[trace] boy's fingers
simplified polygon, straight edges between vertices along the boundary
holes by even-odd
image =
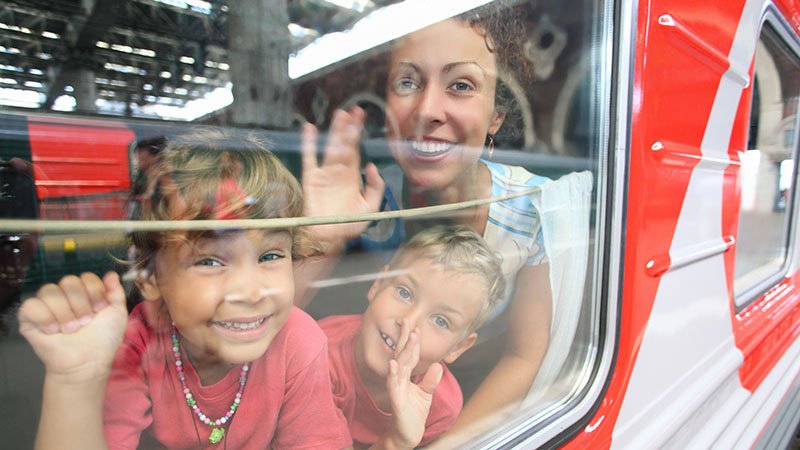
[[[410,368],[412,369],[417,365],[419,352],[414,350],[418,348],[418,336],[416,336],[414,332],[411,332],[408,337],[405,345],[402,351],[398,352],[396,358],[401,368]]]
[[[391,402],[395,405],[403,400],[402,396],[404,395],[403,389],[401,385],[402,381],[399,376],[399,370],[397,361],[393,360],[389,360],[389,369],[386,384],[387,390],[389,394]]]
[[[397,356],[404,352],[410,331],[410,326],[405,318],[401,319],[401,324],[400,333],[397,340],[395,347],[395,357],[399,357]]]
[[[418,337],[413,331],[409,336],[406,347],[396,359],[399,367],[399,375],[400,379],[408,382],[411,377],[419,359],[419,352]]]
[[[302,171],[304,173],[309,173],[318,167],[317,154],[317,137],[318,133],[316,127],[309,123],[303,124],[301,135],[301,149]]]
[[[398,379],[398,362],[395,360],[390,360],[389,363],[389,378],[391,382],[391,384],[395,385]]]
[[[52,334],[59,331],[59,325],[56,319],[53,315],[48,307],[38,298],[30,298],[23,303],[18,312],[18,319],[20,326],[20,331],[23,335],[32,328],[34,328],[46,334]]]
[[[116,272],[111,271],[105,274],[102,280],[105,288],[105,294],[109,304],[116,306],[126,306],[126,298],[124,289],[119,276]]]
[[[70,303],[61,285],[47,284],[40,289],[37,294],[37,298],[47,307],[57,323],[60,331],[68,333],[72,332],[78,329],[79,323],[71,308]],[[78,280],[77,277],[71,276],[75,280],[71,280],[70,277],[66,277],[59,282],[62,283]]]
[[[420,357],[420,340],[419,335],[420,331],[417,327],[409,336],[409,345],[411,348],[411,353],[409,361],[407,363],[411,370],[416,367]]]
[[[429,394],[433,394],[441,379],[443,375],[443,368],[441,363],[433,363],[428,369],[422,379],[418,384],[418,387],[424,391]]]

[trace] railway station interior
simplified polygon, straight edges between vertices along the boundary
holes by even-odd
[[[398,42],[429,26],[493,6],[518,18],[524,32],[515,41],[530,73],[519,75],[502,67],[496,75],[508,92],[510,108],[501,115],[501,125],[479,150],[481,160],[500,167],[518,167],[559,187],[528,192],[537,211],[525,217],[537,223],[532,239],[547,252],[550,305],[545,314],[547,348],[538,362],[543,367],[517,403],[484,421],[468,439],[474,448],[516,444],[540,432],[532,442],[551,444],[589,410],[582,403],[590,391],[599,396],[594,376],[609,367],[618,312],[609,298],[609,286],[620,286],[624,265],[617,266],[627,236],[619,223],[626,215],[608,206],[622,198],[620,177],[630,175],[614,163],[630,137],[613,129],[624,115],[615,103],[621,94],[617,88],[620,40],[613,40],[614,9],[601,0],[531,1],[315,0],[3,0],[0,9],[0,220],[36,220],[43,223],[85,220],[118,222],[131,219],[131,189],[144,171],[136,155],[138,143],[155,138],[171,139],[192,130],[223,129],[234,137],[253,136],[267,144],[294,176],[301,179],[303,124],[315,124],[320,154],[332,135],[337,110],[359,107],[366,116],[357,146],[365,184],[368,162],[374,162],[383,176],[405,180],[394,161],[389,95],[390,57]],[[756,291],[788,265],[795,183],[798,70],[794,56],[780,41],[781,34],[765,29],[757,45],[751,96],[739,107],[749,112],[749,129],[742,151],[736,263],[732,283],[736,312],[745,309]],[[127,273],[132,237],[122,226],[96,231],[69,229],[49,228],[0,231],[0,342],[0,448],[33,448],[42,399],[43,366],[19,331],[16,316],[19,305],[42,285],[81,271]],[[368,305],[367,295],[395,250],[359,244],[346,246],[330,273],[313,284],[317,298],[304,309],[315,320],[342,314],[361,314]],[[488,319],[483,345],[464,354],[453,370],[467,403],[513,340],[508,327],[530,328],[506,305]],[[695,150],[665,139],[646,143],[650,159],[667,164],[662,172],[685,178],[696,165]],[[431,219],[408,217],[403,225],[380,216],[368,227],[375,236],[393,235],[402,226],[407,234],[440,223],[462,223],[461,208],[446,209]],[[416,194],[406,185],[398,199],[401,217],[413,197],[421,208],[441,192]],[[652,217],[680,211],[673,199],[653,198]],[[649,277],[662,276],[670,262],[668,251],[645,269]],[[534,264],[521,261],[508,275],[511,286],[522,286],[515,272]],[[625,102],[634,109],[657,97],[649,93]],[[701,170],[718,170],[725,162],[713,161]],[[135,297],[135,284],[126,278],[126,293]],[[513,264],[498,250],[500,264]],[[490,54],[498,54],[484,35]],[[643,185],[663,183],[650,177]],[[513,258],[533,258],[523,251]],[[656,126],[644,120],[634,126]],[[500,197],[493,183],[491,197]]]

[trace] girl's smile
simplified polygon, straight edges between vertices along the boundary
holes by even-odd
[[[263,316],[252,319],[238,319],[226,321],[211,321],[212,325],[219,328],[220,333],[231,339],[247,342],[259,339],[268,329],[268,321],[271,316]]]
[[[233,231],[190,241],[185,237],[168,244],[157,253],[155,264],[155,272],[144,285],[143,293],[148,300],[163,300],[171,318],[181,336],[181,341],[199,374],[206,367],[218,364],[239,364],[255,360],[264,354],[273,338],[282,327],[290,311],[294,294],[294,283],[291,253],[292,241],[289,232]]]

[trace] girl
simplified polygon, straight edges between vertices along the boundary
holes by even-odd
[[[45,365],[44,397],[36,448],[225,448],[343,448],[351,445],[346,424],[333,403],[328,373],[326,339],[312,319],[291,305],[294,294],[293,257],[304,254],[308,247],[300,230],[250,230],[230,229],[210,231],[135,232],[133,238],[138,255],[134,268],[138,273],[136,281],[144,299],[127,317],[124,292],[117,274],[68,276],[56,284],[45,285],[19,309],[20,330]],[[301,211],[301,191],[296,181],[275,156],[252,139],[233,138],[221,132],[203,132],[169,142],[155,168],[148,198],[141,204],[141,220],[257,219],[298,216]]]
[[[395,163],[379,172],[373,164],[366,165],[363,187],[361,182],[357,146],[364,117],[363,110],[336,111],[321,166],[315,158],[315,129],[309,125],[305,130],[303,187],[308,216],[409,208],[489,198],[532,188],[549,181],[524,169],[491,161],[495,137],[514,109],[512,93],[500,76],[512,74],[523,87],[531,80],[532,66],[523,54],[525,31],[521,19],[510,10],[499,10],[492,4],[405,35],[394,43],[390,52],[386,100],[387,139]],[[452,431],[481,432],[475,424],[491,414],[520,401],[531,387],[547,348],[552,310],[548,259],[544,252],[539,214],[527,196],[464,211],[455,221],[476,230],[503,259],[503,270],[509,282],[508,294],[479,334],[488,339],[463,355],[461,372],[483,380],[468,400]],[[396,247],[405,239],[406,228],[415,224],[398,222],[365,228],[363,223],[314,228],[328,256],[335,256],[347,242],[356,239],[362,249]],[[326,269],[324,263],[306,265],[304,277],[313,278]],[[488,375],[478,366],[491,367]],[[458,363],[452,370],[459,376]]]

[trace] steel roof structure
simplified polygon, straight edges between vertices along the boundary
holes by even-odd
[[[130,114],[132,105],[171,105],[181,107],[191,100],[203,98],[215,89],[227,86],[231,80],[227,36],[228,3],[220,0],[5,0],[0,6],[0,87],[38,93],[40,110],[50,110],[59,96],[68,95],[76,89],[76,72],[93,74],[98,99],[125,105],[125,113]],[[292,32],[291,51],[297,51],[321,34],[346,29],[376,6],[394,2],[303,0],[270,0],[279,8],[285,8]],[[237,6],[249,3],[245,0]]]

